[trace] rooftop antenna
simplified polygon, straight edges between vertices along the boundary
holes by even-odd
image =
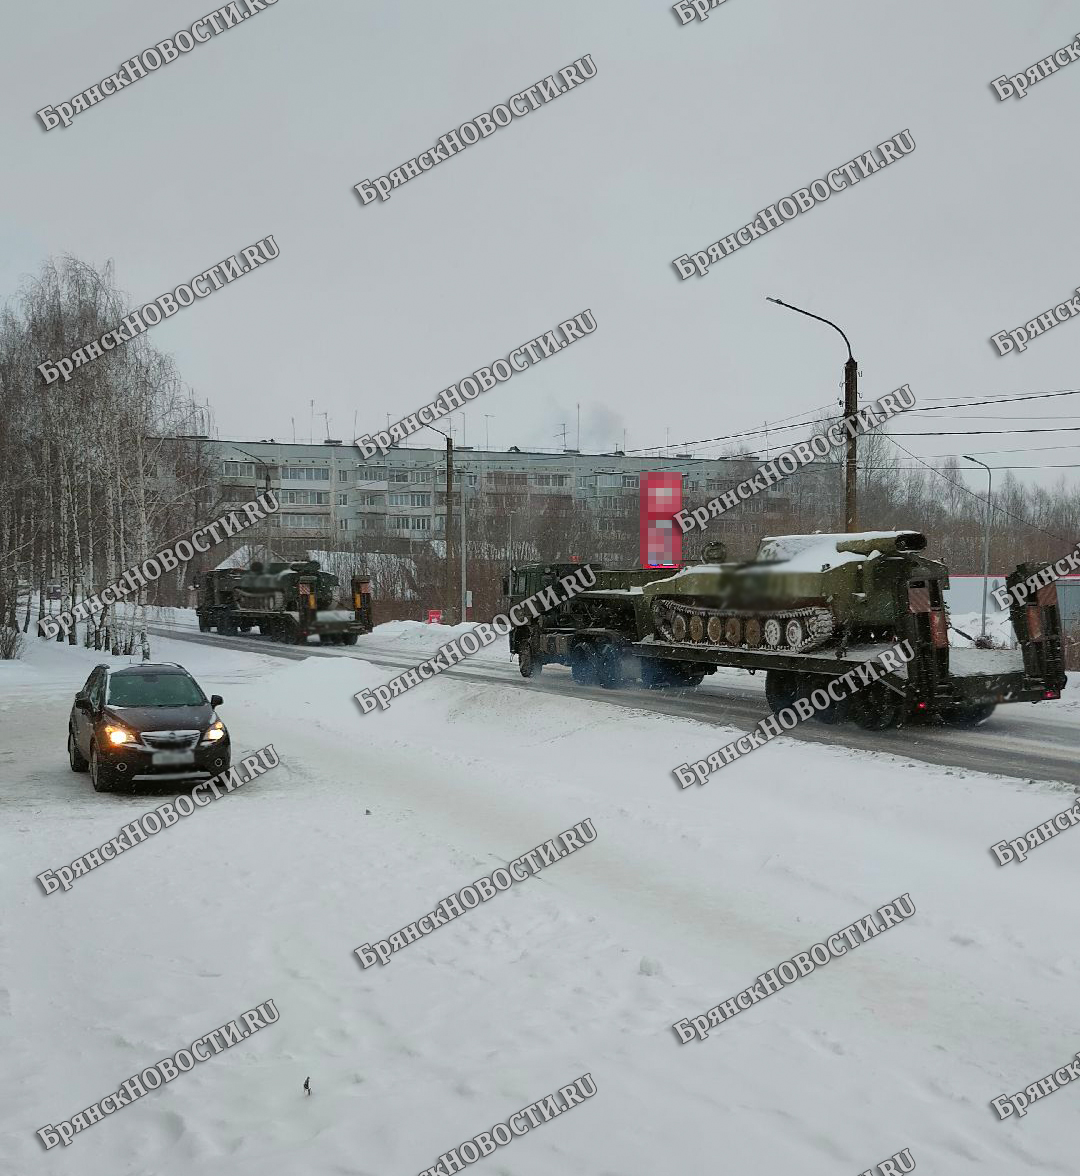
[[[311,398],[310,403],[309,432],[309,444],[313,444],[313,429],[314,407],[314,400]]]
[[[330,438],[330,431],[329,426],[328,413],[325,412],[318,414],[324,416],[325,434],[326,438]]]
[[[555,436],[557,437],[561,436],[564,450],[566,449],[566,426],[565,422],[560,422],[561,430],[561,434],[558,431]]]
[[[292,440],[294,444],[296,443],[295,417],[291,417],[292,431]]]
[[[580,401],[577,404],[577,437],[576,446],[579,452],[580,450]]]

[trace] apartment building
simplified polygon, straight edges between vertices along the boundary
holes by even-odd
[[[282,507],[272,526],[281,538],[349,537],[374,551],[394,540],[425,541],[444,537],[446,512],[446,453],[438,448],[398,448],[365,460],[355,446],[334,440],[316,444],[206,439],[203,443],[220,480],[220,501],[225,506],[240,503],[268,484],[277,492]],[[700,459],[687,454],[639,456],[616,452],[603,454],[459,448],[454,448],[454,510],[456,515],[464,492],[467,512],[519,513],[522,521],[556,503],[575,504],[596,522],[599,534],[637,520],[640,475],[658,470],[682,474],[685,502],[697,506],[753,474],[765,457]],[[726,535],[761,535],[792,513],[793,499],[810,496],[818,503],[829,501],[837,483],[837,466],[815,463],[731,511],[715,529]]]

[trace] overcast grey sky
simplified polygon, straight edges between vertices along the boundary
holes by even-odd
[[[732,0],[683,28],[664,0],[362,0],[282,0],[47,134],[34,111],[68,99],[207,12],[208,0],[7,2],[0,41],[5,214],[0,225],[0,294],[6,297],[52,253],[115,261],[118,282],[138,306],[268,233],[276,236],[278,259],[153,328],[153,342],[175,355],[182,377],[213,406],[221,436],[253,438],[307,439],[311,399],[345,440],[410,414],[449,384],[588,307],[597,317],[596,334],[472,402],[465,440],[482,445],[487,413],[492,446],[554,447],[563,421],[573,445],[576,403],[581,402],[582,448],[641,447],[727,434],[832,402],[839,393],[844,344],[830,329],[765,302],[770,293],[840,322],[853,341],[866,399],[908,382],[918,398],[1068,389],[1076,383],[1080,322],[1064,323],[1019,354],[999,358],[987,340],[1068,298],[1080,280],[1076,209],[1080,163],[1075,147],[1080,61],[1035,86],[1022,101],[999,102],[987,84],[1051,54],[1080,30],[1080,6],[1061,0],[908,0],[907,4],[843,0]],[[914,153],[722,261],[704,278],[680,282],[670,260],[734,232],[768,205],[906,128],[917,143]],[[452,129],[588,52],[598,76],[365,208],[351,186],[402,164]],[[920,455],[1064,444],[1079,434],[905,440]],[[986,410],[1031,427],[1080,425],[1080,397]],[[895,430],[1008,427],[1008,422],[938,412],[901,422]],[[1080,448],[983,457],[991,465],[1080,461]]]

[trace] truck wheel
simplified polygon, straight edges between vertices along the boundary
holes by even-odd
[[[849,709],[849,701],[846,697],[842,702],[837,702],[829,696],[829,704],[824,708],[820,709],[815,707],[813,716],[817,721],[827,725],[835,725],[846,721],[850,718]],[[826,687],[816,675],[804,675],[798,695],[810,701],[811,694],[820,691],[827,693]]]
[[[611,643],[605,643],[599,650],[596,657],[596,672],[600,686],[605,689],[618,689],[623,683],[623,676],[621,650],[615,645]]]
[[[571,650],[570,657],[571,674],[574,681],[584,685],[592,685],[596,683],[597,674],[595,653],[590,644],[580,643]]]
[[[858,726],[865,730],[880,731],[896,727],[901,724],[904,714],[904,701],[891,690],[877,683],[858,692],[851,701],[851,715]]]
[[[693,664],[681,663],[674,668],[675,685],[694,688],[700,685],[704,680],[705,672]]]
[[[198,626],[200,632],[210,632],[211,626],[207,618],[200,614],[198,616]]]
[[[358,634],[352,633],[347,633],[342,636],[342,641],[344,645],[354,646],[357,644]]]
[[[960,727],[973,727],[983,724],[996,710],[996,702],[987,704],[960,706],[945,712],[943,717],[948,725]]]
[[[540,675],[544,664],[534,655],[530,644],[526,643],[522,645],[518,651],[519,671],[523,678],[529,678]]]
[[[232,636],[236,635],[237,629],[233,618],[226,616],[219,617],[217,628],[220,635]]]
[[[792,707],[799,693],[799,680],[798,675],[787,671],[775,670],[768,670],[766,674],[765,691],[766,700],[773,714],[778,714],[781,710]]]

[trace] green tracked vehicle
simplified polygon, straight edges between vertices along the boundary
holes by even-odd
[[[280,642],[305,644],[309,635],[317,635],[323,644],[355,644],[359,635],[372,631],[371,587],[365,575],[352,578],[352,609],[333,609],[334,599],[340,585],[337,576],[321,570],[318,561],[306,560],[292,563],[253,563],[249,569],[219,569],[202,573],[194,583],[198,594],[197,612],[200,631],[216,630],[223,635],[245,634],[254,629]]]
[[[551,663],[569,665],[576,681],[614,688],[637,677],[646,686],[694,686],[722,666],[766,672],[766,701],[775,713],[902,642],[911,643],[914,659],[849,700],[818,711],[817,717],[828,724],[851,719],[867,729],[883,729],[917,718],[968,724],[984,721],[1000,702],[1057,699],[1065,684],[1060,614],[1053,584],[1023,606],[1013,604],[1011,618],[1020,647],[1015,650],[951,650],[944,593],[948,586],[948,567],[923,555],[926,537],[913,531],[767,537],[761,541],[756,558],[748,563],[727,562],[722,543],[706,547],[701,563],[681,568],[622,571],[595,568],[596,586],[510,631],[510,648],[526,678]],[[511,605],[554,582],[576,565],[558,564],[515,569],[503,584]],[[1038,565],[1022,563],[1007,579],[1011,586],[1037,571]]]

